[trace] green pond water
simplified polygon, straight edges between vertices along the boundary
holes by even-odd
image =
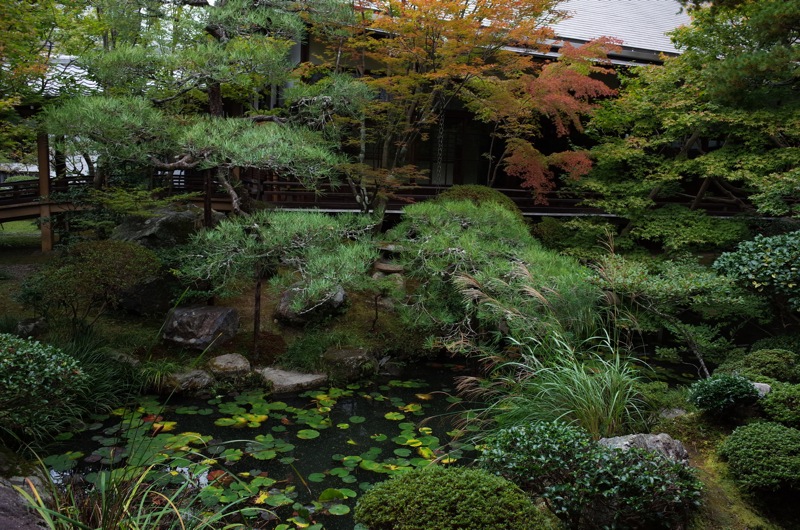
[[[146,397],[134,408],[117,410],[107,416],[98,416],[81,432],[64,434],[45,460],[57,481],[80,475],[90,488],[106,476],[153,466],[165,482],[179,484],[189,480],[200,498],[202,510],[215,511],[230,503],[251,509],[252,518],[243,522],[253,528],[353,529],[352,510],[359,496],[373,484],[413,468],[429,465],[431,461],[454,465],[470,462],[475,448],[454,439],[454,414],[465,408],[453,390],[458,367],[437,364],[411,368],[403,377],[383,378],[376,382],[318,389],[297,394],[272,396],[259,389],[204,400]]]

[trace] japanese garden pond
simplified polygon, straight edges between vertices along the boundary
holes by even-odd
[[[454,391],[454,365],[430,364],[414,368],[412,378],[383,378],[373,382],[312,390],[297,394],[270,395],[261,388],[202,399],[145,397],[133,408],[113,410],[109,415],[97,416],[79,432],[62,434],[44,461],[58,483],[80,477],[91,487],[125,472],[135,479],[147,471],[177,485],[190,481],[204,508],[212,512],[236,502],[236,507],[250,510],[246,526],[261,528],[353,529],[352,510],[359,495],[373,484],[413,468],[424,466],[435,460],[443,464],[470,462],[475,447],[455,439],[454,418],[463,407]]]

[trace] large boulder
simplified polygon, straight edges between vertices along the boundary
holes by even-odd
[[[164,329],[163,339],[179,345],[201,350],[219,346],[229,341],[236,335],[239,325],[238,314],[234,308],[211,306],[190,306],[174,308],[168,313]]]
[[[188,242],[191,235],[203,226],[204,215],[202,209],[192,205],[172,205],[154,210],[154,211],[146,217],[132,216],[116,227],[112,235],[113,239],[136,242],[148,248],[154,249],[171,248]],[[215,212],[215,221],[224,216]]]
[[[122,309],[138,315],[149,316],[163,316],[170,310],[177,293],[181,287],[180,283],[173,275],[164,275],[151,278],[127,292],[123,294],[119,304]]]
[[[323,355],[323,359],[327,373],[329,374],[331,380],[337,383],[348,383],[353,382],[373,376],[377,372],[378,362],[370,352],[362,348],[352,348],[348,349],[330,348]]]
[[[689,464],[689,455],[685,448],[681,442],[664,433],[658,434],[637,434],[608,438],[599,439],[598,443],[613,449],[627,450],[634,447],[659,453],[668,458],[685,464]]]
[[[342,286],[337,286],[334,292],[330,293],[328,297],[320,303],[310,305],[299,310],[293,308],[294,303],[302,288],[302,284],[294,284],[282,293],[274,312],[274,318],[284,324],[300,326],[313,322],[319,321],[343,311],[347,300],[346,292]]]

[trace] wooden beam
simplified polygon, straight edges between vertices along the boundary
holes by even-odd
[[[40,210],[39,214],[40,220],[41,242],[41,248],[42,252],[48,252],[52,251],[54,244],[54,234],[50,218],[52,214],[50,207],[49,199],[41,199],[50,196],[50,174],[49,141],[48,135],[44,132],[40,132],[37,137],[37,147],[39,182]]]

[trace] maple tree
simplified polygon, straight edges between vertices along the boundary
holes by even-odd
[[[600,143],[592,152],[598,161],[590,176],[576,183],[581,190],[598,196],[589,203],[630,221],[622,233],[662,244],[675,239],[676,230],[697,236],[681,245],[731,245],[742,237],[742,231],[733,229],[734,222],[707,218],[702,206],[729,207],[770,216],[795,216],[800,212],[797,201],[800,179],[800,76],[798,39],[800,35],[800,5],[794,2],[767,0],[758,2],[732,2],[692,8],[693,23],[674,32],[673,39],[683,52],[680,56],[667,59],[663,67],[639,67],[624,81],[619,98],[609,101],[596,114],[589,128]],[[663,205],[676,199],[685,205]]]

